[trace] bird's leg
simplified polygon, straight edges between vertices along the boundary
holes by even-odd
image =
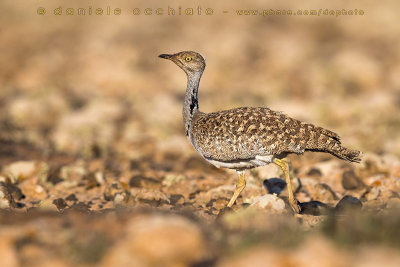
[[[245,176],[245,172],[242,170],[237,170],[238,177],[238,181],[237,182],[235,191],[227,206],[228,207],[230,208],[235,202],[237,198],[243,190],[244,189],[246,185]]]
[[[294,212],[298,213],[300,212],[300,208],[297,201],[294,196],[289,172],[289,166],[286,160],[284,159],[279,159],[275,158],[273,161],[273,163],[277,165],[281,168],[284,173],[287,186],[288,192],[289,203]]]

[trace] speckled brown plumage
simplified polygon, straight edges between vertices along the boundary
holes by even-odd
[[[231,207],[245,186],[244,170],[273,163],[280,167],[284,173],[287,185],[289,204],[297,214],[301,210],[292,190],[288,164],[284,158],[291,153],[301,154],[307,151],[316,151],[329,153],[339,158],[352,162],[357,162],[361,160],[359,151],[342,147],[339,136],[335,133],[320,127],[291,118],[279,112],[273,111],[265,107],[245,107],[205,114],[199,111],[198,92],[200,80],[205,68],[205,60],[200,54],[192,51],[185,51],[174,54],[163,54],[158,57],[170,60],[184,70],[187,76],[187,85],[183,108],[183,115],[185,131],[195,149],[209,162],[217,167],[236,169],[238,176],[238,180],[235,191],[227,206]]]
[[[191,129],[193,142],[196,144],[197,149],[204,157],[222,161],[228,161],[254,158],[258,155],[275,155],[284,156],[289,153],[295,153],[300,154],[308,150],[326,152],[330,153],[340,158],[350,161],[359,161],[358,155],[357,151],[348,150],[340,145],[340,137],[335,133],[320,127],[291,118],[282,113],[273,111],[267,108],[261,107],[242,107],[234,109],[211,113],[207,114],[199,112],[194,115]]]

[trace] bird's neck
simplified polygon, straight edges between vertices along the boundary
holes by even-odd
[[[183,110],[183,117],[186,134],[187,135],[189,135],[189,130],[192,122],[193,116],[198,110],[199,109],[198,100],[198,89],[200,81],[202,74],[202,72],[194,72],[192,73],[187,73],[187,87],[184,101]]]

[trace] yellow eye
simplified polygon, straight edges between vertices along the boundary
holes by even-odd
[[[188,62],[192,60],[193,59],[189,56],[184,59]]]

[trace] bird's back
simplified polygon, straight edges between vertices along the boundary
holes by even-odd
[[[204,157],[219,161],[230,161],[251,159],[257,156],[284,156],[289,153],[295,153],[300,154],[307,150],[327,152],[344,159],[351,161],[358,161],[357,155],[360,154],[350,150],[344,152],[340,144],[339,136],[335,133],[320,127],[299,121],[279,112],[273,111],[264,107],[244,107],[206,114],[199,112],[194,115],[190,131],[190,138],[197,151]],[[346,159],[346,154],[352,152],[354,155]]]

